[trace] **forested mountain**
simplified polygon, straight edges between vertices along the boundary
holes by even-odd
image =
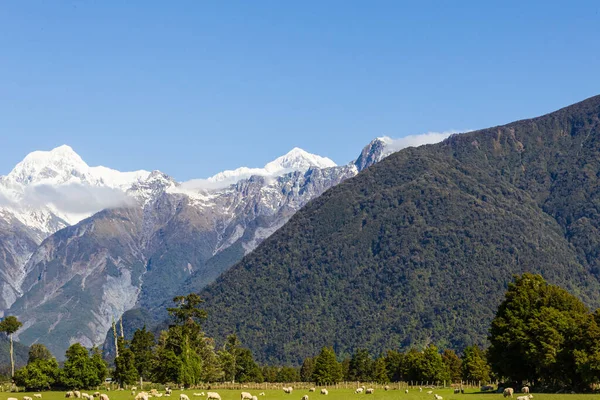
[[[533,271],[574,293],[592,307],[600,305],[600,190],[600,95],[547,115],[502,126],[452,136],[442,143],[401,150],[312,200],[272,236],[201,292],[209,317],[205,325],[208,335],[220,339],[233,332],[263,361],[297,363],[305,357],[316,354],[323,345],[333,345],[338,355],[346,355],[358,347],[365,347],[375,354],[385,349],[435,343],[442,347],[461,349],[470,344],[485,344],[488,326],[513,274]]]

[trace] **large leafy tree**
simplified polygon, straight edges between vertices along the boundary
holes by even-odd
[[[235,382],[238,371],[238,367],[237,363],[238,359],[241,349],[241,344],[236,334],[231,334],[227,336],[224,346],[222,350],[218,354],[220,362],[224,375],[225,380]]]
[[[462,362],[458,355],[454,351],[450,349],[446,349],[442,354],[442,359],[447,368],[450,378],[452,382],[459,382],[462,378]]]
[[[403,367],[405,355],[399,351],[389,350],[386,354],[385,358],[386,366],[388,372],[388,376],[389,380],[395,382],[404,380],[404,372]]]
[[[386,362],[384,357],[379,357],[374,363],[373,368],[372,379],[376,382],[381,384],[389,382],[389,378],[387,368]]]
[[[547,284],[540,275],[526,273],[515,278],[514,282],[509,284],[504,300],[499,307],[490,329],[489,340],[491,344],[488,350],[491,366],[497,375],[517,381],[543,382],[546,386],[583,387],[597,377],[597,366],[598,348],[593,337],[600,337],[595,319],[581,301],[564,290],[556,286]]]
[[[78,343],[74,343],[67,350],[65,355],[66,357],[63,368],[61,372],[61,379],[62,383],[66,388],[75,389],[80,389],[93,387],[98,385],[102,382],[99,379],[98,370],[90,358],[88,350]]]
[[[278,370],[275,381],[284,383],[291,382],[297,382],[300,378],[298,370],[295,368],[287,366],[284,366]]]
[[[336,383],[342,380],[342,368],[336,357],[334,350],[330,347],[323,347],[320,353],[315,360],[315,365],[312,376],[312,380],[318,384],[331,384]]]
[[[307,357],[303,362],[303,363],[300,370],[300,378],[302,382],[309,382],[311,381],[315,363],[315,359],[312,357]]]
[[[133,384],[138,380],[138,373],[135,362],[135,355],[125,340],[121,336],[118,339],[118,352],[119,356],[115,358],[115,369],[113,375],[113,379],[117,381],[121,386]]]
[[[374,367],[374,363],[367,349],[357,349],[352,356],[350,360],[348,375],[348,379],[351,381],[363,381],[365,382],[373,380]]]
[[[490,374],[491,370],[484,353],[478,346],[470,346],[465,348],[462,360],[462,376],[465,381],[490,381]]]
[[[441,354],[439,352],[437,347],[433,345],[429,345],[424,349],[422,357],[417,367],[421,380],[432,382],[449,380],[449,373],[447,368],[443,361]]]
[[[263,382],[264,378],[260,369],[254,360],[251,350],[246,348],[242,348],[238,353],[237,360],[237,366],[236,381],[241,383],[252,382],[259,383]],[[298,377],[294,380],[288,382],[294,382],[298,380]]]
[[[15,374],[15,381],[18,386],[23,386],[30,390],[35,390],[50,389],[56,383],[59,376],[59,371],[58,364],[56,360],[45,346],[41,344],[34,344],[30,347],[29,354],[29,359],[27,365],[19,370]]]
[[[11,377],[14,377],[15,370],[14,363],[14,355],[13,334],[17,332],[23,324],[14,316],[6,316],[0,323],[0,332],[3,332],[7,334],[10,340],[10,350],[11,372]]]
[[[135,331],[129,347],[134,355],[134,362],[139,376],[143,378],[149,378],[152,368],[153,356],[153,352],[155,345],[155,341],[153,333],[146,330],[146,326]]]

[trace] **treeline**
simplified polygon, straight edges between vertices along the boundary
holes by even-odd
[[[527,384],[540,391],[567,388],[585,391],[600,383],[600,309],[592,314],[581,301],[563,289],[546,283],[540,275],[524,274],[510,284],[489,331],[490,347],[485,351],[476,346],[467,347],[460,355],[448,348],[442,352],[432,343],[423,349],[391,350],[375,357],[364,349],[357,349],[351,357],[339,361],[332,347],[324,347],[319,354],[305,359],[300,367],[258,366],[250,349],[244,348],[235,334],[229,335],[222,346],[217,349],[214,340],[203,333],[202,324],[207,314],[201,307],[202,299],[196,294],[174,298],[176,306],[168,309],[173,323],[157,337],[145,328],[136,331],[130,341],[117,337],[118,352],[111,375],[120,385],[134,384],[141,379],[157,383],[192,386],[210,382],[313,382],[317,384],[331,384],[343,381],[356,381],[385,383],[401,381],[418,382],[502,381],[514,387]],[[35,390],[55,388],[90,388],[100,385],[110,372],[97,347],[89,350],[76,343],[68,349],[63,368],[59,368],[57,361],[43,345],[35,344],[30,348],[28,365],[17,371],[14,378],[17,384]]]

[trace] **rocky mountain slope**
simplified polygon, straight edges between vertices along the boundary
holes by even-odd
[[[600,95],[542,117],[450,137],[441,143],[402,150],[321,195],[293,216],[289,222],[201,292],[210,318],[205,325],[209,335],[220,339],[233,331],[262,361],[296,363],[317,353],[321,346],[332,344],[338,353],[345,356],[359,347],[369,349],[373,355],[388,349],[431,343],[459,350],[472,343],[485,344],[488,325],[512,275],[527,271],[540,273],[550,282],[561,285],[593,307],[600,305],[599,265],[600,199]]]
[[[67,145],[51,151],[32,153],[7,176],[0,178],[0,193],[7,199],[0,209],[0,260],[3,283],[10,289],[2,292],[3,310],[18,317],[25,323],[17,338],[23,343],[43,342],[60,358],[71,342],[78,341],[87,346],[102,344],[112,321],[125,313],[125,326],[130,328],[128,315],[153,315],[155,310],[175,295],[188,290],[200,290],[283,225],[292,215],[309,201],[387,155],[386,139],[376,139],[364,149],[359,162],[338,167],[329,159],[310,154],[297,148],[269,163],[263,168],[244,168],[220,173],[211,178],[180,183],[159,171],[122,173],[102,167],[89,167]],[[30,220],[27,215],[42,214],[46,219]]]

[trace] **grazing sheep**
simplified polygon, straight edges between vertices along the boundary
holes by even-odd
[[[529,387],[528,386],[524,386],[521,391],[523,392],[521,393],[527,393],[527,395],[530,391]]]
[[[407,389],[405,389],[405,394],[408,394],[409,392],[409,390]]]
[[[419,392],[422,392],[422,387],[419,387]]]
[[[67,393],[66,391],[65,398],[73,398],[74,396],[74,395],[73,391],[68,391]]]
[[[365,394],[374,394],[374,389],[372,388],[367,388],[365,392]]]
[[[181,395],[180,393],[180,400],[190,400],[188,396],[187,395],[182,393]]]
[[[252,396],[252,399],[250,400],[258,400],[258,397],[256,396]]]
[[[32,398],[28,396],[25,396],[24,395],[23,400],[32,400]]]
[[[309,400],[309,396],[308,395],[304,395],[301,400]]]
[[[518,396],[517,399],[518,400],[529,400],[533,398],[533,395],[529,394],[529,395],[522,396]]]
[[[425,392],[428,394],[432,394],[434,392],[430,390],[430,391]]]
[[[100,397],[101,393],[100,395],[100,392],[94,392],[93,397]]]
[[[316,388],[315,387],[311,387],[309,390],[309,392],[315,392],[316,390]]]
[[[356,389],[355,392],[356,393],[358,394],[363,392],[363,389],[364,388],[360,387]]]
[[[221,396],[218,393],[214,392],[207,392],[207,400],[221,400]]]
[[[10,397],[6,400],[17,400],[19,399],[12,397]]]
[[[265,396],[265,394],[266,393],[262,392],[258,395],[261,396]]]
[[[440,395],[434,394],[434,396],[435,400],[443,400],[443,397]]]
[[[252,395],[250,393],[246,392],[242,392],[241,395],[241,400],[250,400],[252,399]]]
[[[390,386],[386,385],[385,387],[384,385],[384,390],[387,391],[390,389]]]
[[[81,392],[79,391],[75,391],[73,392],[75,397],[76,398],[81,398]]]
[[[100,396],[100,400],[109,400],[109,399],[108,395],[104,394],[101,394]]]
[[[42,398],[42,394],[41,393],[37,393],[33,395],[35,399],[36,398]]]
[[[328,390],[326,388],[322,388],[320,392],[320,394],[324,395],[328,395]]]
[[[135,400],[148,400],[149,396],[147,392],[141,391],[143,392],[139,392],[135,397]]]
[[[81,397],[84,399],[88,400],[93,399],[93,397],[86,393],[81,393]]]
[[[512,388],[505,388],[503,392],[503,396],[506,398],[507,397],[513,397],[514,389]]]
[[[293,388],[291,387],[283,387],[283,389],[284,393],[289,394],[291,394],[293,392]]]

